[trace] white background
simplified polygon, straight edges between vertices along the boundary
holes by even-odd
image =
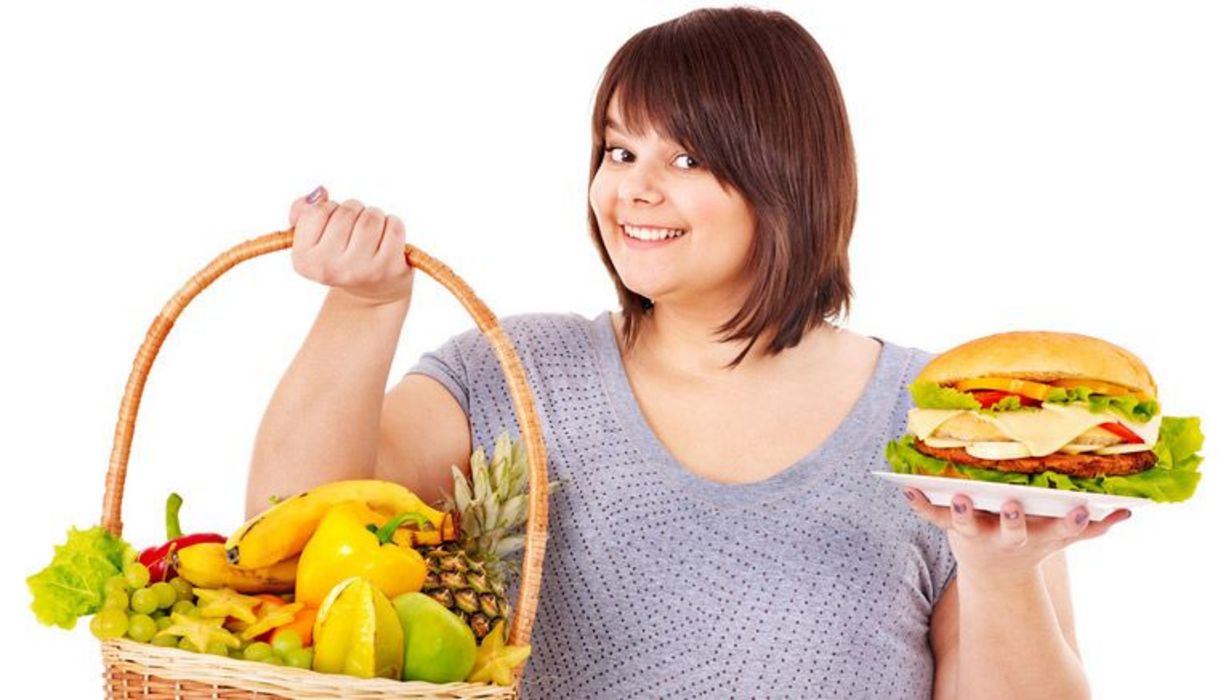
[[[500,316],[537,310],[597,314],[617,298],[585,231],[589,110],[602,68],[620,44],[638,30],[695,7],[678,1],[537,7],[508,3],[443,11],[415,3],[211,3],[192,9],[161,2],[28,5],[0,14],[0,41],[3,357],[6,574],[1,580],[7,661],[5,696],[97,697],[101,660],[84,624],[71,633],[35,624],[23,578],[45,565],[68,526],[96,523],[118,406],[135,351],[162,304],[215,255],[241,241],[286,227],[289,202],[323,182],[336,200],[354,197],[405,219],[411,241],[452,266]],[[1105,537],[1069,550],[1079,643],[1098,698],[1221,697],[1223,526],[1221,339],[1225,165],[1222,22],[1201,4],[776,2],[818,38],[839,75],[853,127],[861,189],[852,254],[856,295],[849,328],[933,351],[1004,329],[1043,328],[1097,334],[1135,351],[1153,370],[1168,414],[1201,416],[1209,436],[1200,492],[1185,504],[1144,509]],[[149,377],[130,463],[125,535],[140,546],[161,538],[163,498],[172,488],[186,495],[185,528],[228,531],[240,523],[247,458],[266,401],[313,320],[325,290],[297,276],[282,252],[241,265],[204,293],[182,316]],[[461,307],[422,274],[390,381],[446,338],[471,326]]]

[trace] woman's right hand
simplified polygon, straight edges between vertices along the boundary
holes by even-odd
[[[289,216],[290,226],[294,229],[292,255],[294,269],[305,277],[338,290],[358,301],[374,307],[410,299],[415,271],[405,258],[405,224],[396,216],[387,216],[378,208],[364,206],[361,202],[351,199],[339,204],[329,201],[327,193],[321,185],[314,203],[308,195],[293,201]]]

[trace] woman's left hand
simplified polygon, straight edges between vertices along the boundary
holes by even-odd
[[[966,494],[955,494],[950,507],[935,506],[918,489],[908,488],[904,492],[916,513],[946,531],[960,571],[974,571],[978,577],[1005,580],[1029,575],[1050,555],[1075,542],[1100,536],[1132,514],[1127,510],[1116,510],[1102,520],[1090,523],[1088,510],[1083,506],[1077,507],[1062,518],[1026,515],[1016,500],[1005,501],[999,514],[975,510],[972,500]]]

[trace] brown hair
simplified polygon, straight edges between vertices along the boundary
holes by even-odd
[[[592,146],[589,188],[603,160],[608,105],[616,91],[626,128],[641,136],[649,127],[683,146],[708,167],[721,185],[733,187],[745,197],[754,213],[756,229],[748,263],[753,285],[744,305],[718,329],[723,342],[744,339],[751,341],[727,368],[737,367],[764,331],[774,331],[766,352],[773,355],[798,344],[808,330],[848,310],[852,293],[847,249],[855,215],[857,189],[853,147],[846,112],[836,77],[820,46],[805,29],[784,13],[737,7],[725,9],[700,9],[641,31],[629,39],[610,60],[597,91],[592,118]],[[633,344],[652,301],[624,287],[602,242],[595,212],[588,206],[589,231],[616,286],[624,317],[623,334],[627,348]]]

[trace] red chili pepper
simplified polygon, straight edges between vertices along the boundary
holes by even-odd
[[[149,569],[151,582],[167,581],[176,575],[172,562],[172,556],[175,551],[195,544],[213,542],[224,543],[227,538],[215,533],[199,533],[183,536],[180,525],[178,512],[182,504],[182,499],[177,493],[171,493],[168,497],[166,505],[166,520],[167,542],[161,545],[148,547],[138,555],[138,561]]]

